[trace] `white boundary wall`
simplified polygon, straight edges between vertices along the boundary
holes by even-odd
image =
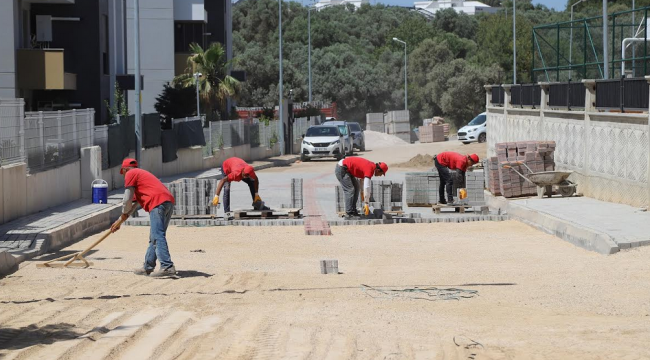
[[[547,109],[548,87],[542,84],[541,106],[537,109],[527,108],[513,108],[510,104],[509,86],[505,85],[505,107],[494,107],[491,103],[491,86],[486,86],[486,101],[488,129],[487,135],[488,149],[488,156],[496,156],[495,143],[534,140],[552,140],[556,142],[555,162],[558,170],[573,170],[572,180],[578,183],[578,191],[585,195],[599,200],[621,203],[639,207],[650,205],[650,144],[649,140],[650,118],[647,112],[640,114],[600,112],[594,107],[595,99],[594,81],[585,80],[585,110],[565,111]]]

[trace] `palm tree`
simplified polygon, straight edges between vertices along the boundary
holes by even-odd
[[[227,73],[232,62],[226,60],[226,54],[221,44],[217,42],[211,44],[205,51],[201,46],[196,43],[190,44],[190,51],[192,55],[188,59],[186,73],[176,77],[173,82],[180,84],[185,87],[192,87],[196,86],[193,72],[200,72],[202,75],[199,79],[199,93],[208,114],[215,110],[225,110],[227,98],[237,98],[241,87],[240,82]]]

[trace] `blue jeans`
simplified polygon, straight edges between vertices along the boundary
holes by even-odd
[[[165,202],[150,211],[150,239],[148,248],[145,257],[144,267],[148,270],[153,270],[155,267],[157,258],[159,261],[162,269],[167,269],[174,265],[171,259],[166,238],[166,231],[170,221],[173,211],[173,204],[170,202]]]
[[[231,184],[230,181],[225,181],[224,185],[223,190],[224,191],[223,196],[224,212],[230,212],[230,188]],[[246,178],[241,180],[248,185],[251,196],[254,201],[255,194],[254,179]],[[224,171],[221,167],[221,171],[224,176],[226,176]]]

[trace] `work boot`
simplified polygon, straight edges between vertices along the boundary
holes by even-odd
[[[447,203],[447,201],[443,199],[443,200],[438,201],[438,204],[441,205],[446,205]]]
[[[171,266],[171,267],[165,269],[161,269],[157,271],[152,273],[150,276],[153,277],[159,277],[176,276],[176,271],[175,266]]]
[[[357,213],[347,213],[344,215],[344,219],[347,220],[358,220],[360,217],[361,216]]]
[[[153,272],[153,269],[147,269],[143,267],[138,268],[134,269],[134,273],[137,275],[142,275],[147,276]]]

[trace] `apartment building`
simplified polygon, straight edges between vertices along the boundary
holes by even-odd
[[[134,56],[134,17],[133,0],[1,0],[0,5],[0,98],[25,98],[27,111],[46,110],[63,110],[77,108],[94,108],[96,112],[96,124],[103,124],[109,121],[107,104],[114,104],[114,87],[117,82],[133,85],[132,77],[135,71]],[[143,113],[154,112],[155,99],[161,92],[163,85],[184,69],[188,53],[189,43],[196,42],[205,46],[214,41],[223,43],[230,58],[232,53],[231,38],[231,4],[229,0],[140,0],[140,65],[143,78],[142,109]],[[133,93],[129,90],[129,109],[134,110]]]
[[[477,1],[449,0],[436,0],[432,1],[415,2],[414,7],[428,12],[434,14],[440,10],[451,8],[458,12],[463,12],[469,15],[475,15],[481,13],[496,13],[499,9]]]

